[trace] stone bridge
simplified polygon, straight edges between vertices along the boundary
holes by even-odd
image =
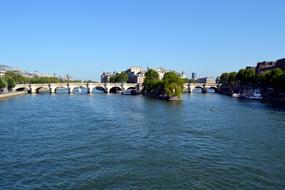
[[[44,89],[50,91],[50,93],[56,93],[57,89],[62,88],[63,88],[67,89],[69,93],[73,93],[75,88],[86,88],[88,93],[92,93],[94,89],[97,89],[102,90],[106,93],[109,93],[115,90],[115,91],[119,90],[136,89],[140,91],[142,90],[142,86],[141,84],[131,83],[47,83],[45,84],[17,84],[14,89],[16,91],[21,91],[25,90],[31,93],[38,93],[39,91]],[[202,93],[206,93],[208,89],[212,89],[216,90],[217,89],[217,85],[213,83],[186,83],[185,82],[183,91],[186,92],[190,93],[194,90],[192,89],[198,88],[202,89]]]
[[[41,90],[45,89],[50,91],[50,93],[56,93],[57,89],[62,88],[63,88],[67,89],[69,93],[73,93],[75,88],[86,88],[88,93],[92,93],[94,89],[97,89],[102,90],[106,93],[108,93],[112,91],[113,90],[121,90],[134,89],[141,90],[141,88],[142,88],[140,84],[132,83],[47,83],[45,84],[17,84],[14,89],[14,91],[20,91],[25,90],[31,93],[37,93]]]
[[[215,83],[186,83],[185,82],[183,91],[186,92],[191,93],[194,89],[199,88],[201,89],[203,93],[207,93],[208,89],[212,89],[215,90],[216,93],[217,88],[217,84]]]

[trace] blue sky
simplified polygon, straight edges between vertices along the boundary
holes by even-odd
[[[279,0],[33,0],[0,0],[0,63],[19,67],[25,70],[32,71],[36,70],[46,73],[55,73],[59,75],[69,74],[79,79],[99,79],[102,72],[107,71],[123,70],[135,65],[145,67],[163,67],[180,71],[185,71],[189,77],[193,71],[199,76],[216,76],[223,72],[237,70],[248,65],[255,65],[256,61],[273,60],[285,57],[285,0]]]

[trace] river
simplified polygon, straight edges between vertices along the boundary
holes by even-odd
[[[119,189],[125,190],[132,189],[201,189],[205,190],[216,189],[222,190],[245,189],[251,190],[260,189],[285,190],[285,109],[255,101],[239,100],[216,94],[206,94],[194,93],[183,97],[183,101],[179,103],[155,100],[139,96],[129,96],[98,94],[92,95],[76,95],[56,94],[26,95],[0,101],[0,190],[13,189],[17,190],[36,189]]]

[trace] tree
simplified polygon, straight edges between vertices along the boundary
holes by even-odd
[[[255,84],[256,82],[256,77],[255,68],[246,68],[248,69],[243,69],[239,70],[239,71],[236,76],[236,79],[240,84],[245,85]]]
[[[245,80],[246,84],[254,84],[256,81],[256,75],[255,68],[249,68],[245,69]]]
[[[126,72],[122,72],[118,74],[116,74],[116,82],[127,82],[128,80],[128,74]]]
[[[6,79],[5,79],[7,83],[8,90],[11,91],[13,87],[14,88],[16,85],[16,81],[10,77],[6,77]]]
[[[164,83],[164,89],[168,96],[173,97],[180,97],[183,91],[184,82],[182,78],[174,72],[169,72],[165,74],[163,79]]]
[[[241,85],[242,84],[245,82],[245,69],[240,69],[236,76],[237,83],[238,81]]]
[[[224,73],[220,76],[219,80],[222,85],[228,85],[229,78],[230,74],[228,73]]]
[[[27,77],[25,77],[19,73],[14,71],[7,71],[5,74],[5,78],[10,78],[12,79],[17,83],[21,84],[26,83],[30,83],[30,81],[31,79]]]
[[[256,77],[256,81],[258,85],[259,86],[263,88],[268,87],[270,86],[272,82],[271,79],[271,71],[268,70],[268,71],[263,72],[257,75]]]
[[[152,69],[149,69],[145,74],[145,79],[150,80],[159,80],[159,76],[158,72]]]
[[[109,82],[113,83],[122,82],[127,82],[128,80],[128,74],[124,72],[120,72],[122,73],[116,73],[116,75],[110,77]]]
[[[143,91],[145,93],[151,93],[155,91],[156,90],[157,90],[158,83],[159,79],[159,73],[152,69],[149,69],[145,74],[145,79],[143,85],[144,86]]]
[[[4,78],[0,78],[0,87],[1,91],[5,88],[7,87],[7,83],[5,79]]]
[[[183,81],[184,79],[184,83],[194,83],[194,79],[184,78]]]
[[[279,69],[281,68],[278,68],[274,69],[271,73],[272,83],[273,87],[276,92],[279,92],[282,87],[282,81],[284,73],[283,70]]]
[[[231,72],[230,74],[229,72],[228,83],[228,84],[233,85],[235,85],[236,81],[237,72]]]

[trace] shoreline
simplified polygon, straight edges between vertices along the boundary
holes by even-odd
[[[29,93],[25,91],[20,91],[22,92],[13,92],[2,94],[0,94],[0,100],[2,100],[14,97],[27,94]]]

